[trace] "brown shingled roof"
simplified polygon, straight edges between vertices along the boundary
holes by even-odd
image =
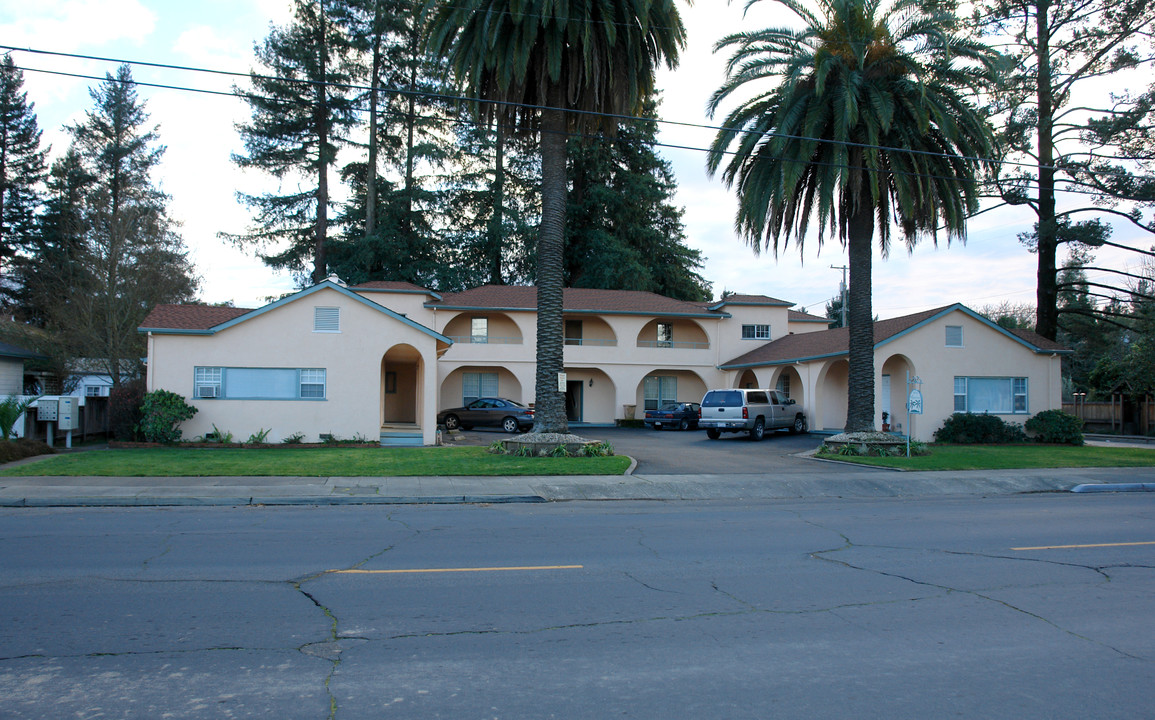
[[[617,313],[659,315],[676,315],[717,316],[719,314],[704,310],[699,304],[677,300],[652,293],[639,291],[566,288],[563,292],[563,308],[565,312]],[[532,286],[515,286],[485,285],[458,293],[445,294],[441,300],[426,303],[426,307],[435,308],[473,309],[537,310],[537,288]]]
[[[732,294],[724,298],[708,304],[709,307],[721,307],[728,304],[745,305],[759,305],[790,306],[796,304],[791,302],[764,295]]]
[[[830,319],[822,316],[818,316],[803,312],[794,310],[788,310],[788,317],[789,321],[809,322],[818,322],[829,323]]]
[[[221,306],[189,305],[169,305],[155,306],[141,324],[140,330],[206,330],[250,312],[250,309]]]
[[[387,290],[424,293],[433,294],[429,289],[407,282],[401,281],[369,281],[347,288],[354,291],[359,290]]]
[[[810,358],[846,354],[848,350],[848,331],[845,327],[830,330],[790,335],[775,340],[721,365],[725,368],[738,366],[778,364]],[[956,308],[967,310],[964,306],[956,304],[937,308],[901,317],[874,322],[874,337],[876,346],[946,311]],[[1038,350],[1046,352],[1067,352],[1066,348],[1031,331],[1023,330],[1011,330],[1009,332]]]

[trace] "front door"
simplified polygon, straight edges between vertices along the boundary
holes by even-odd
[[[567,420],[573,422],[581,422],[583,413],[583,403],[584,385],[583,381],[567,381],[566,388],[566,410]]]

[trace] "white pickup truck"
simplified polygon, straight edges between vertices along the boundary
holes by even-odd
[[[724,390],[711,390],[706,393],[701,404],[699,427],[706,429],[709,439],[718,439],[722,432],[747,432],[752,440],[761,440],[767,430],[784,429],[794,433],[804,432],[807,428],[805,416],[793,399],[787,398],[776,390],[756,389],[728,389]]]

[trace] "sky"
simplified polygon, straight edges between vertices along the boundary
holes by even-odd
[[[250,211],[236,200],[237,191],[256,193],[275,182],[257,172],[238,170],[230,156],[243,150],[234,124],[250,119],[248,104],[236,98],[141,86],[137,89],[167,151],[153,178],[172,197],[170,207],[202,282],[198,300],[252,308],[295,289],[291,276],[268,269],[250,250],[235,248],[217,234],[245,232],[251,221]],[[0,0],[0,45],[146,62],[245,72],[254,67],[254,44],[263,40],[273,23],[282,25],[290,18],[288,0],[37,0]],[[683,208],[687,243],[706,257],[703,273],[718,297],[723,291],[769,295],[821,316],[837,292],[847,254],[838,242],[790,244],[776,257],[771,250],[757,254],[732,230],[736,203],[733,191],[706,175],[704,149],[713,141],[714,129],[663,123],[659,139],[666,146],[658,150],[671,164],[680,187],[674,203]],[[1035,219],[1027,209],[1001,208],[979,214],[969,222],[966,244],[923,241],[910,253],[899,239],[885,260],[876,254],[873,270],[874,312],[883,319],[959,302],[976,309],[1001,303],[1034,304],[1036,259],[1017,242],[1017,234],[1030,230]],[[725,56],[712,52],[716,41],[730,32],[790,22],[771,2],[759,3],[744,16],[745,0],[700,0],[679,6],[689,37],[677,68],[660,72],[661,119],[681,123],[717,125],[706,116],[706,101],[723,80]],[[43,70],[99,77],[115,71],[117,63],[14,52],[16,65],[25,69],[25,88],[54,157],[68,147],[67,126],[81,122],[93,103],[87,91],[99,81],[32,71]],[[228,92],[235,78],[133,65],[135,81]],[[1136,265],[1135,255],[1104,248],[1098,261],[1119,268]],[[1138,232],[1117,223],[1114,240],[1140,248],[1151,244]]]

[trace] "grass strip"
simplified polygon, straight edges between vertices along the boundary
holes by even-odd
[[[242,476],[366,477],[435,476],[621,475],[631,463],[626,456],[596,457],[524,457],[491,454],[483,447],[384,448],[279,448],[257,449],[172,448],[114,449],[46,456],[41,460],[0,471],[0,476],[121,476],[125,477]]]
[[[903,457],[846,456],[831,454],[818,454],[820,458],[844,461],[873,466],[922,471],[946,471],[1057,468],[1110,467],[1134,467],[1155,466],[1155,448],[1114,448],[1094,446],[1068,446],[1025,444],[1021,445],[930,445],[931,455],[907,458]]]

